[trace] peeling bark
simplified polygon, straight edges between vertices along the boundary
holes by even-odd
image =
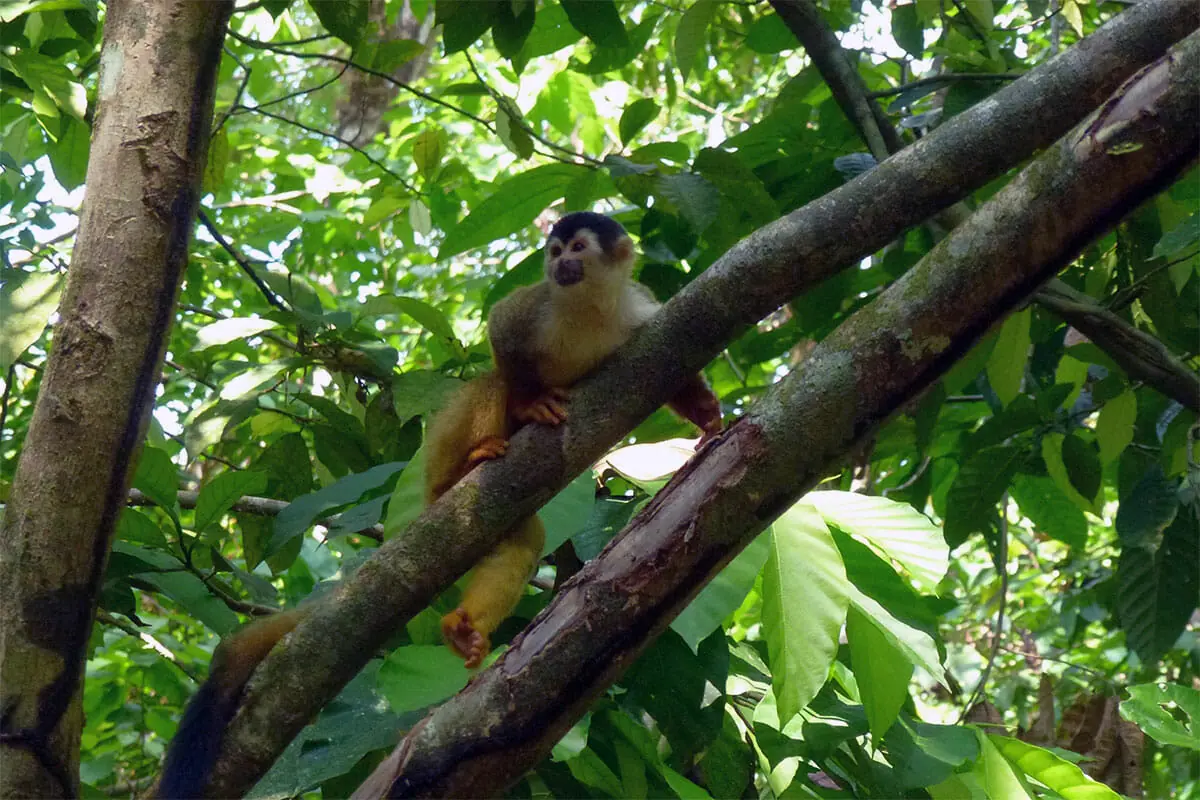
[[[548,754],[553,745],[716,573],[776,517],[819,481],[836,458],[869,436],[944,373],[976,341],[1096,237],[1191,164],[1200,145],[1200,122],[1192,108],[1200,87],[1200,31],[1122,89],[1122,103],[1105,105],[1080,132],[1066,135],[872,303],[843,324],[724,435],[688,464],[595,560],[587,564],[493,666],[419,724],[355,797],[480,797],[497,795]],[[1141,98],[1133,117],[1153,122],[1120,133],[1121,147],[1097,146],[1093,130],[1110,130],[1127,116],[1131,96]]]
[[[497,534],[532,513],[664,401],[687,375],[697,371],[742,331],[789,299],[879,248],[902,232],[1053,142],[1105,98],[1137,67],[1153,60],[1200,23],[1200,8],[1188,0],[1160,0],[1136,5],[1074,49],[1045,64],[859,179],[749,236],[683,290],[614,357],[572,392],[572,422],[554,430],[529,428],[515,436],[505,459],[483,465],[417,518],[402,535],[389,542],[326,601],[316,604],[309,618],[261,664],[225,740],[209,793],[222,798],[246,793],[311,717],[349,681],[390,634],[487,553]]]
[[[221,46],[233,3],[174,0],[148,4],[116,0],[107,5],[96,114],[87,175],[87,192],[68,280],[35,410],[16,472],[0,539],[0,746],[0,797],[76,796],[82,716],[80,699],[85,651],[116,520],[125,503],[130,474],[147,425],[185,261],[206,155]]]

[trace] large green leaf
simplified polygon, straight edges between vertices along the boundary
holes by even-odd
[[[623,47],[629,44],[629,39],[613,0],[560,0],[561,6],[565,11],[572,26],[601,47]]]
[[[197,351],[256,335],[268,330],[278,328],[279,324],[271,320],[254,317],[234,317],[217,321],[205,326],[197,331],[195,343],[191,350]]]
[[[368,0],[308,0],[310,6],[326,30],[353,47],[359,42],[368,18]]]
[[[373,467],[363,472],[349,475],[310,494],[297,498],[276,516],[274,533],[267,552],[276,552],[292,539],[303,534],[317,519],[328,514],[331,510],[355,503],[367,492],[383,485],[395,474],[407,466],[406,462],[394,462]]]
[[[846,626],[853,670],[870,726],[872,741],[878,744],[895,720],[908,694],[908,685],[913,669],[912,665],[873,620],[852,604],[848,611]]]
[[[244,495],[256,495],[263,492],[267,485],[267,475],[262,472],[230,470],[219,474],[201,488],[196,503],[193,529],[200,536],[218,522],[223,515],[230,510],[235,502]]]
[[[672,621],[671,626],[695,651],[706,637],[719,627],[725,619],[739,607],[752,588],[767,559],[770,548],[770,530],[760,534],[704,587],[694,600]]]
[[[595,480],[588,470],[557,493],[538,513],[546,529],[546,539],[543,550],[545,554],[553,551],[587,525],[595,504]]]
[[[631,103],[622,113],[618,127],[622,143],[627,145],[644,128],[655,119],[659,112],[659,105],[649,98],[642,98]]]
[[[706,34],[717,4],[711,0],[696,0],[684,13],[677,24],[674,46],[676,64],[686,82],[690,71],[696,66],[698,57],[704,44]]]
[[[951,547],[959,546],[970,534],[988,529],[996,514],[996,505],[1003,495],[1022,457],[1022,453],[1015,447],[993,447],[976,452],[962,465],[949,490],[946,501],[946,511],[944,528],[946,539]]]
[[[464,666],[462,659],[443,645],[410,645],[397,648],[386,659],[380,669],[378,679],[378,689],[387,699],[392,710],[397,713],[422,709],[445,700],[463,688],[470,678],[470,673]]]
[[[1099,414],[1095,429],[1101,464],[1107,464],[1117,459],[1134,438],[1134,427],[1137,416],[1137,402],[1135,393],[1131,390],[1127,390],[1105,403]]]
[[[62,273],[42,272],[30,272],[6,266],[0,272],[0,339],[0,372],[5,372],[41,334],[51,314],[57,309],[63,280]]]
[[[850,607],[858,610],[862,616],[861,621],[869,621],[897,652],[901,653],[905,662],[919,667],[940,682],[944,682],[944,671],[939,658],[936,644],[930,635],[895,618],[889,611],[876,601],[852,586],[848,594]]]
[[[563,196],[586,168],[572,165],[550,164],[529,170],[501,183],[492,194],[475,207],[468,216],[448,233],[439,251],[439,257],[443,259],[486,244],[524,229],[532,223],[535,217],[556,200]]]
[[[1033,800],[1034,796],[1014,767],[997,748],[988,735],[977,728],[976,733],[980,748],[980,756],[973,770],[989,798],[1006,798],[1006,800]]]
[[[1096,503],[1096,496],[1086,497],[1077,489],[1076,480],[1083,485],[1095,485],[1095,473],[1091,467],[1098,466],[1099,456],[1095,456],[1094,466],[1078,442],[1071,446],[1073,455],[1077,460],[1076,466],[1077,472],[1073,478],[1064,456],[1064,444],[1069,439],[1079,440],[1077,436],[1065,436],[1060,433],[1052,432],[1044,435],[1042,439],[1041,453],[1048,473],[1062,492],[1081,509],[1099,515],[1100,511]]]
[[[1106,785],[1093,780],[1084,774],[1078,766],[1043,748],[1009,737],[989,734],[987,739],[1010,763],[1027,775],[1054,791],[1065,800],[1119,800],[1120,796]]]
[[[1120,703],[1120,712],[1122,716],[1138,725],[1146,734],[1163,745],[1182,747],[1200,752],[1200,690],[1177,683],[1162,684],[1141,684],[1128,687],[1130,698]],[[1182,721],[1166,709],[1168,705],[1187,718]]]
[[[785,724],[814,698],[825,681],[837,650],[839,635],[846,616],[852,586],[847,579],[839,552],[820,514],[808,503],[800,501],[775,522],[763,582],[763,630],[768,645],[775,697],[781,724]]]
[[[987,364],[987,372],[989,383],[1003,404],[1007,405],[1019,394],[1024,376],[1030,344],[1030,332],[1031,310],[1025,309],[1013,314],[1003,323]]]
[[[822,491],[809,493],[804,500],[816,508],[827,522],[870,543],[887,557],[901,564],[920,586],[935,591],[948,567],[949,553],[942,532],[925,516],[906,503],[896,502],[883,497],[860,494],[854,492]]]
[[[1088,527],[1085,515],[1058,487],[1053,480],[1044,477],[1019,474],[1014,477],[1011,487],[1012,495],[1022,513],[1031,520],[1039,531],[1074,548],[1083,548],[1087,543]]]
[[[1194,506],[1184,506],[1162,535],[1161,542],[1150,540],[1134,545],[1125,545],[1118,560],[1116,609],[1129,646],[1145,663],[1152,663],[1175,644],[1195,610],[1200,593],[1200,524]]]

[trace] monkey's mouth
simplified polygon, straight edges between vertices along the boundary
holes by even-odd
[[[558,262],[554,269],[553,276],[554,280],[561,286],[570,286],[579,283],[584,277],[583,265],[581,260],[575,259],[565,259]]]

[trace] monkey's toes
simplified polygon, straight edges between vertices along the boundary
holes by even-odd
[[[494,436],[483,439],[467,455],[467,464],[469,469],[484,461],[499,458],[506,454],[509,444],[507,440]]]
[[[490,642],[487,636],[475,628],[468,613],[460,607],[442,618],[441,625],[443,636],[449,646],[465,660],[465,666],[470,669],[478,667],[490,649]]]

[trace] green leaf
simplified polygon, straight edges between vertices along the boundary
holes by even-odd
[[[903,49],[916,58],[920,58],[924,52],[923,29],[915,4],[892,6],[891,11],[891,31],[894,39]]]
[[[752,23],[747,31],[745,43],[750,50],[762,54],[773,54],[799,47],[799,42],[783,20],[776,14],[772,13],[759,18]]]
[[[398,713],[422,709],[440,702],[454,695],[466,685],[471,675],[461,659],[448,648],[440,645],[410,645],[397,648],[388,656],[380,668],[377,683],[379,692],[386,698],[392,710]]]
[[[694,169],[717,188],[723,197],[733,202],[747,213],[755,226],[762,226],[780,217],[779,209],[761,179],[735,154],[717,148],[704,148],[697,155],[693,165]]]
[[[392,383],[393,406],[401,425],[416,416],[424,416],[441,408],[451,393],[458,389],[463,383],[442,373],[429,370],[413,370],[394,377]]]
[[[140,578],[155,587],[182,607],[185,612],[223,637],[238,627],[239,621],[237,616],[226,604],[211,593],[206,585],[195,575],[185,572],[154,572],[140,574]]]
[[[493,42],[500,55],[511,59],[518,55],[533,30],[537,15],[536,2],[523,3],[519,13],[514,13],[514,2],[497,2],[496,18],[492,28]]]
[[[116,540],[139,544],[148,545],[153,548],[164,550],[168,548],[167,540],[161,528],[146,515],[132,508],[127,507],[122,510],[117,524],[116,533]]]
[[[965,541],[971,534],[988,530],[996,514],[996,505],[1003,495],[1022,458],[1022,452],[1013,446],[987,448],[976,452],[962,465],[947,494],[944,529],[947,542],[952,549]]]
[[[267,488],[267,474],[260,472],[231,470],[219,474],[200,489],[196,504],[193,530],[200,536],[220,520],[223,515],[230,510],[235,502],[244,495],[259,495]]]
[[[435,175],[444,155],[444,149],[445,133],[439,128],[428,128],[416,137],[413,141],[413,157],[419,171],[426,180],[431,180]]]
[[[236,317],[217,321],[203,327],[196,332],[196,342],[192,348],[193,352],[202,350],[259,334],[267,330],[278,328],[280,324],[271,320],[254,317]]]
[[[814,506],[827,522],[871,544],[885,556],[901,564],[919,585],[929,590],[935,590],[948,569],[949,552],[940,529],[909,504],[854,492],[820,491],[805,495],[805,501]]]
[[[1076,488],[1070,476],[1063,457],[1063,448],[1066,437],[1062,434],[1052,432],[1044,435],[1042,439],[1041,453],[1048,472],[1060,490],[1080,508],[1085,511],[1093,512],[1099,515],[1099,511],[1091,499],[1084,497]]]
[[[1072,485],[1085,499],[1089,499],[1094,505],[1098,502],[1098,497],[1102,482],[1102,468],[1096,447],[1079,436],[1072,434],[1065,437],[1062,444],[1062,454],[1063,462]]]
[[[619,122],[619,133],[623,144],[628,145],[630,141],[650,123],[655,119],[659,111],[658,104],[647,98],[642,98],[629,105],[623,112]]]
[[[1008,800],[1034,800],[1034,796],[1025,785],[1023,780],[1014,772],[1013,767],[995,746],[988,735],[977,728],[976,733],[980,748],[980,756],[973,773],[979,778],[988,798],[1004,798]]]
[[[1149,666],[1175,644],[1197,606],[1197,599],[1200,595],[1200,524],[1194,506],[1184,506],[1158,542],[1146,542],[1140,545],[1124,547],[1118,560],[1116,580],[1117,586],[1116,610],[1129,647]]]
[[[4,267],[0,272],[3,282],[0,286],[0,372],[5,372],[40,336],[53,312],[57,309],[63,281],[62,273],[29,272],[13,267]]]
[[[872,741],[878,744],[896,719],[908,693],[908,685],[914,667],[873,622],[853,605],[848,610],[846,629],[853,669],[863,705],[869,721]]]
[[[425,451],[421,447],[412,457],[398,479],[389,500],[387,516],[384,523],[384,538],[389,539],[401,531],[420,514],[424,507],[425,496],[424,465]]]
[[[1179,508],[1178,485],[1176,481],[1166,478],[1160,466],[1156,464],[1149,468],[1120,504],[1113,524],[1124,548],[1148,544],[1156,546],[1160,535],[1175,519]]]
[[[501,107],[497,114],[496,121],[497,134],[508,149],[520,159],[529,159],[534,153],[533,139],[522,124],[520,114],[506,105]]]
[[[1027,308],[1011,315],[1002,325],[993,350],[987,364],[987,372],[989,383],[1005,407],[1019,394],[1024,376],[1030,345],[1030,331],[1031,311]]]
[[[1086,776],[1078,766],[1043,748],[1010,737],[988,734],[987,739],[1011,764],[1050,789],[1066,800],[1120,800],[1120,796],[1107,786]]]
[[[716,220],[720,207],[720,194],[710,182],[698,174],[688,172],[661,176],[655,183],[655,193],[666,199],[688,221],[695,233],[702,233]]]
[[[771,547],[770,532],[764,531],[715,576],[672,622],[671,627],[695,652],[701,642],[721,625],[723,621],[739,607],[752,588],[767,559]]]
[[[1163,745],[1181,747],[1200,752],[1200,690],[1174,682],[1163,685],[1153,684],[1140,684],[1127,687],[1130,698],[1122,702],[1119,708],[1122,717],[1135,723],[1149,736]],[[1171,706],[1187,719],[1181,720],[1172,715],[1164,706]]]
[[[1152,253],[1152,258],[1167,258],[1195,244],[1200,241],[1200,213],[1193,213],[1159,240]]]
[[[1099,414],[1095,431],[1100,453],[1100,462],[1105,465],[1115,460],[1134,439],[1134,426],[1137,415],[1137,400],[1133,390],[1128,390],[1106,402]]]
[[[310,6],[326,30],[353,47],[358,44],[368,19],[369,0],[308,0]]]
[[[48,152],[55,176],[65,189],[72,190],[84,184],[86,177],[90,145],[91,129],[86,122],[63,116],[62,121],[64,129],[57,142],[49,148]]]
[[[426,46],[418,41],[410,39],[396,39],[379,43],[375,48],[371,62],[368,66],[377,71],[391,73],[400,66],[410,61],[423,53]]]
[[[361,312],[364,317],[368,317],[389,314],[402,314],[407,315],[428,331],[445,340],[457,341],[453,328],[448,318],[441,310],[422,300],[402,295],[380,295],[370,298],[363,304]]]
[[[445,259],[512,234],[529,226],[540,213],[565,194],[586,168],[574,165],[550,164],[529,170],[501,183],[493,193],[476,206],[466,218],[449,232],[439,251],[439,259]]]
[[[1043,477],[1019,474],[1014,477],[1011,487],[1012,495],[1024,516],[1031,520],[1037,530],[1075,549],[1081,549],[1086,546],[1088,535],[1087,521],[1083,512],[1061,491],[1053,480]]]
[[[178,508],[177,495],[179,482],[177,469],[166,452],[156,447],[146,446],[142,452],[131,485],[142,492],[156,504],[175,517]]]
[[[770,549],[764,573],[762,624],[767,643],[773,680],[772,690],[777,703],[780,722],[784,725],[812,700],[825,682],[837,651],[839,635],[846,616],[851,588],[838,550],[820,514],[809,503],[799,502],[774,523]]]
[[[264,364],[253,365],[226,381],[219,393],[220,399],[227,401],[235,401],[250,396],[269,383],[276,381],[283,373],[304,365],[300,358],[286,358],[277,360]]]
[[[573,536],[587,524],[595,504],[595,480],[588,470],[557,493],[538,513],[546,529],[546,538],[542,554],[553,552],[565,541]]]
[[[696,0],[684,13],[677,26],[674,42],[674,49],[676,64],[685,82],[692,69],[696,67],[698,58],[704,45],[707,32],[716,7],[714,0]]]
[[[470,0],[437,0],[436,5],[437,24],[443,25],[443,43],[445,54],[449,55],[466,49],[480,39],[492,26],[497,18],[499,2],[474,2]]]
[[[929,787],[936,798],[942,796],[933,793],[932,786],[946,780],[956,768],[978,758],[979,746],[973,729],[955,725],[937,725],[912,719],[902,713],[898,723],[890,728],[884,741],[889,760],[895,771],[897,781],[902,788]],[[966,795],[953,795],[960,799]]]
[[[348,475],[312,493],[298,497],[276,516],[273,535],[267,549],[268,554],[277,552],[292,539],[301,535],[318,519],[327,515],[334,509],[351,505],[361,499],[365,493],[383,485],[394,475],[408,465],[404,462],[394,462],[373,467],[363,472]]]
[[[613,0],[559,0],[572,26],[601,47],[623,47],[629,45],[629,39]]]
[[[919,667],[944,685],[944,669],[940,661],[936,644],[929,634],[898,620],[890,611],[852,585],[848,593],[850,607],[855,608],[886,638],[891,646],[901,653],[907,663]]]

